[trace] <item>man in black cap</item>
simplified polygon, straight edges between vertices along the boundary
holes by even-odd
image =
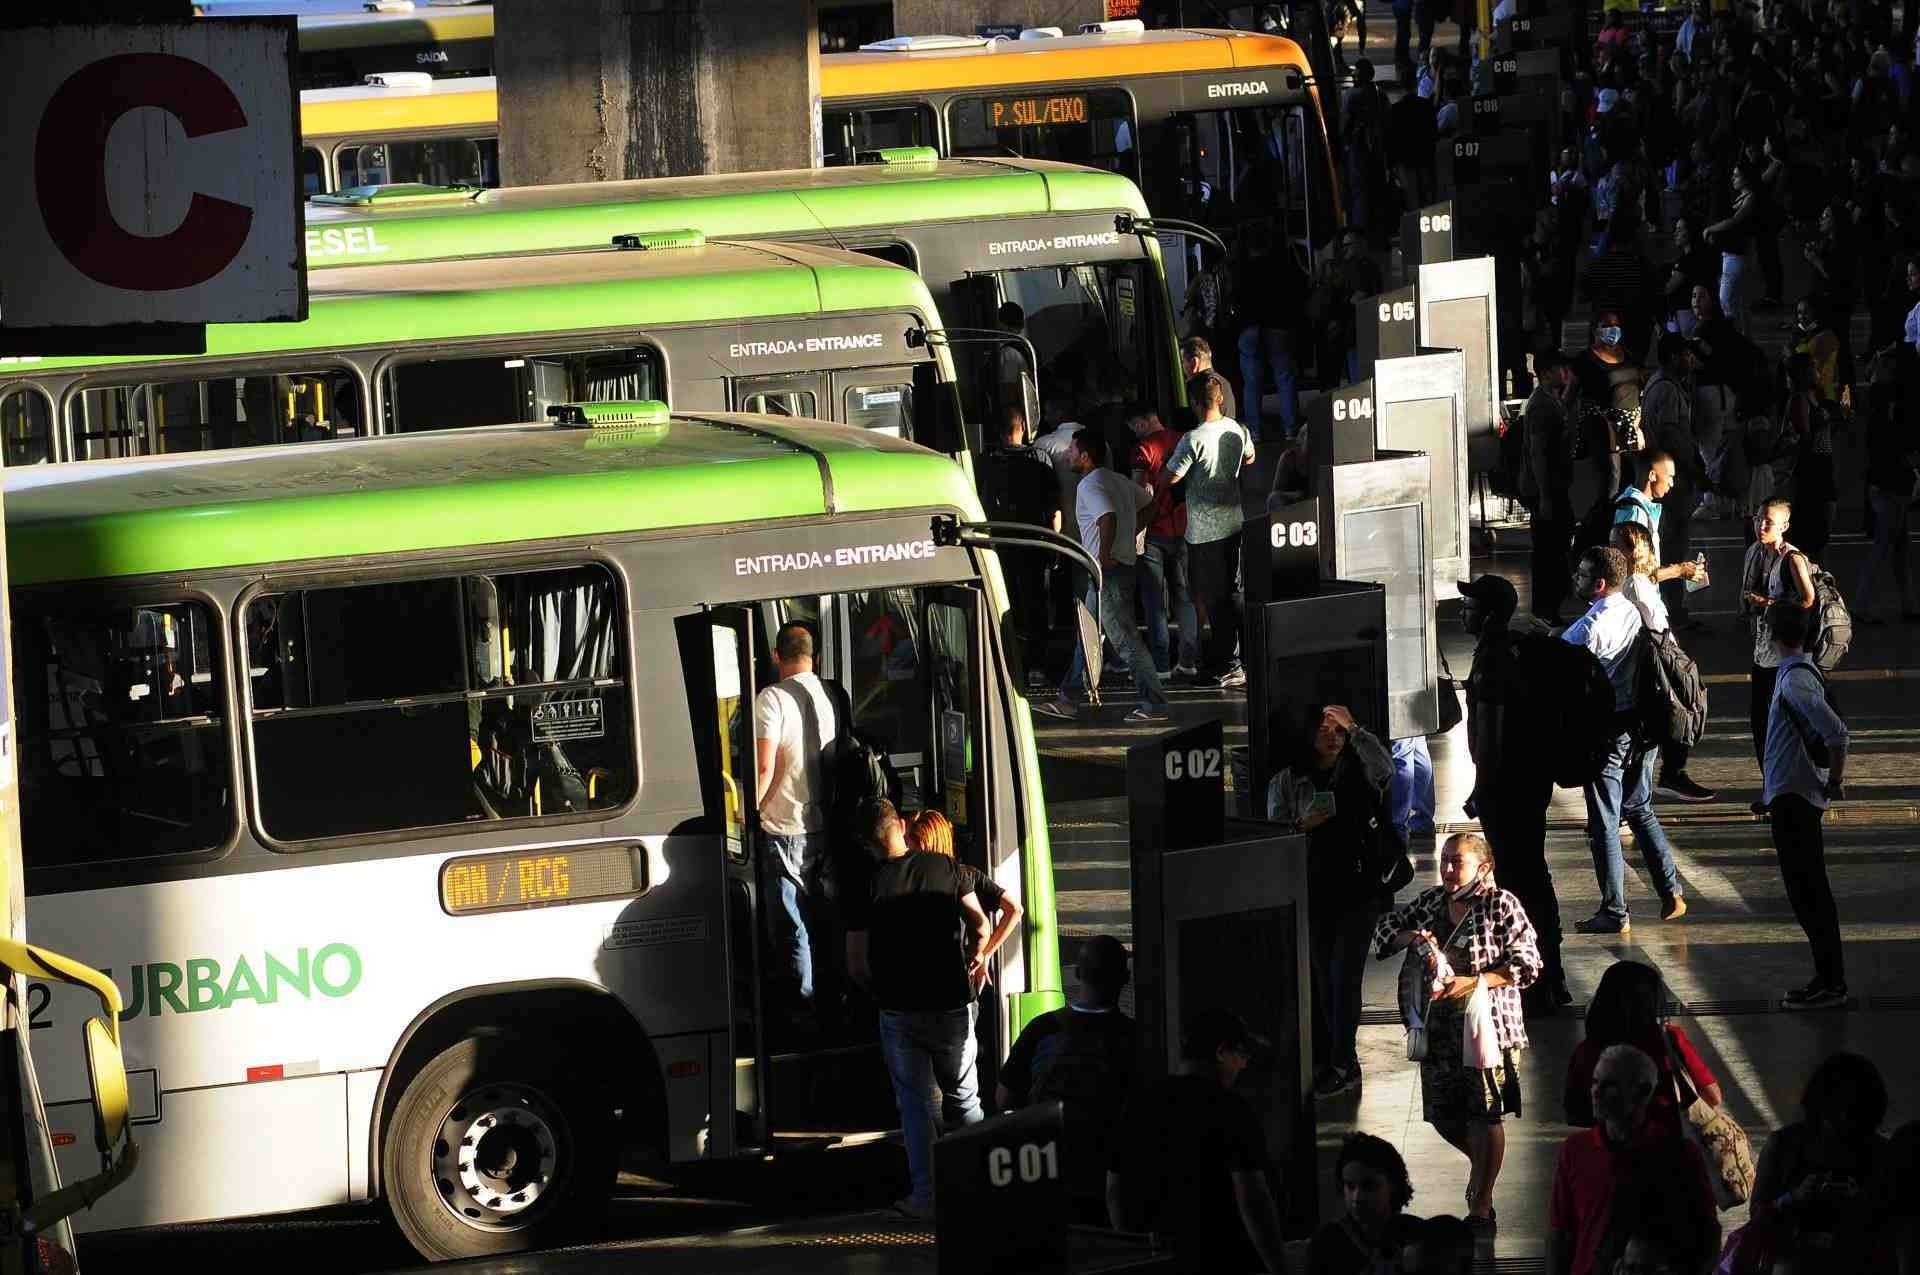
[[[1116,1135],[1117,1146],[1107,1170],[1106,1193],[1110,1219],[1116,1230],[1153,1231],[1171,1247],[1177,1271],[1216,1275],[1283,1270],[1282,1233],[1269,1175],[1269,1156],[1258,1118],[1250,1105],[1231,1090],[1262,1044],[1232,1011],[1211,1008],[1193,1015],[1182,1032],[1178,1073],[1150,1087],[1129,1103]]]
[[[1493,853],[1501,885],[1517,896],[1536,930],[1544,967],[1536,988],[1523,997],[1531,1009],[1548,1011],[1572,1003],[1560,957],[1561,933],[1558,903],[1546,857],[1546,817],[1554,786],[1536,742],[1519,737],[1527,695],[1541,691],[1527,685],[1510,622],[1518,604],[1515,586],[1499,576],[1484,575],[1458,585],[1463,604],[1463,626],[1478,639],[1466,688],[1468,743],[1476,768],[1474,785],[1465,807],[1468,814],[1479,819]]]
[[[1002,1111],[1050,1101],[1062,1102],[1066,1144],[1065,1176],[1076,1220],[1088,1225],[1106,1225],[1104,1175],[1123,1104],[1133,1089],[1137,1055],[1135,1021],[1119,1010],[1120,993],[1129,980],[1128,952],[1116,938],[1098,934],[1082,945],[1076,968],[1078,986],[1070,1005],[1035,1018],[1018,1036],[1000,1073],[996,1099]]]

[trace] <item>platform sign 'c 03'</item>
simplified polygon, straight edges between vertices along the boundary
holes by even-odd
[[[10,30],[0,50],[0,166],[30,181],[0,212],[0,322],[16,328],[298,320],[306,317],[292,18],[234,18],[208,22],[36,26]]]

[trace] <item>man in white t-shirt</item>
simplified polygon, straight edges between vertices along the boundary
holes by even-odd
[[[1246,676],[1233,657],[1241,623],[1237,591],[1240,537],[1244,521],[1241,486],[1241,471],[1255,459],[1254,443],[1246,428],[1223,413],[1223,384],[1216,379],[1196,377],[1188,382],[1189,399],[1201,422],[1183,437],[1165,465],[1168,480],[1181,484],[1186,499],[1189,578],[1196,603],[1204,610],[1209,627],[1201,652],[1199,687],[1245,687]]]
[[[1128,721],[1166,721],[1167,702],[1149,652],[1134,619],[1137,540],[1151,504],[1151,493],[1108,466],[1108,441],[1098,430],[1086,429],[1075,434],[1070,457],[1079,480],[1076,490],[1076,516],[1082,543],[1101,565],[1103,581],[1097,603],[1090,588],[1086,603],[1096,611],[1103,636],[1126,661],[1143,703],[1126,717]],[[1085,684],[1086,654],[1078,645],[1057,700],[1035,704],[1036,711],[1071,720],[1078,712],[1070,696]]]
[[[793,982],[803,1003],[813,1000],[815,939],[826,939],[823,875],[828,863],[829,792],[831,749],[841,732],[833,699],[814,669],[814,638],[807,625],[789,621],[775,635],[775,661],[781,680],[760,690],[753,703],[756,750],[756,802],[765,842],[777,875],[771,886],[778,906],[768,907],[773,957]],[[832,961],[835,954],[822,951],[822,959]]]

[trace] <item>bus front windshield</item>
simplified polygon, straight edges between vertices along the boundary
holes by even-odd
[[[1151,383],[1142,360],[1148,328],[1143,317],[1149,295],[1144,261],[1120,261],[1011,270],[997,274],[1003,300],[1018,305],[1024,317],[1024,329],[1038,360],[1039,385],[1071,397],[1093,386],[1127,401],[1149,398]]]

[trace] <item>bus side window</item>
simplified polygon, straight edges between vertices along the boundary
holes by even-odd
[[[658,352],[647,347],[570,352],[457,354],[390,364],[379,377],[387,431],[393,433],[545,421],[547,408],[568,401],[667,400],[664,371]]]
[[[342,147],[337,154],[342,188],[379,184],[418,183],[445,186],[497,186],[497,139],[440,138],[416,141],[373,142]]]
[[[822,111],[823,157],[826,166],[844,166],[860,162],[863,155],[882,149],[937,146],[937,136],[932,108],[923,104],[903,106],[860,107]]]
[[[294,841],[511,818],[556,817],[617,808],[633,795],[637,781],[632,714],[626,686],[618,587],[604,567],[589,565],[540,571],[385,582],[260,595],[249,604],[247,622],[261,821],[271,837]],[[337,801],[342,785],[352,786],[354,802]]]
[[[846,390],[844,398],[845,421],[850,425],[899,438],[911,435],[913,419],[913,389],[910,384],[893,382],[884,384],[851,386]]]
[[[361,433],[359,381],[345,368],[295,371],[265,371],[234,376],[86,388],[68,400],[73,460],[212,450],[353,437]]]
[[[229,783],[229,745],[218,657],[217,623],[210,606],[194,600],[134,606],[96,604],[69,596],[16,595],[13,639],[18,671],[22,832],[25,861],[35,867],[201,852],[222,844],[232,827],[234,807]]]
[[[309,197],[326,191],[326,172],[324,159],[320,151],[313,147],[303,147],[300,159],[303,194]]]
[[[53,408],[47,394],[35,388],[23,387],[0,395],[0,453],[6,466],[47,463],[53,459]]]

